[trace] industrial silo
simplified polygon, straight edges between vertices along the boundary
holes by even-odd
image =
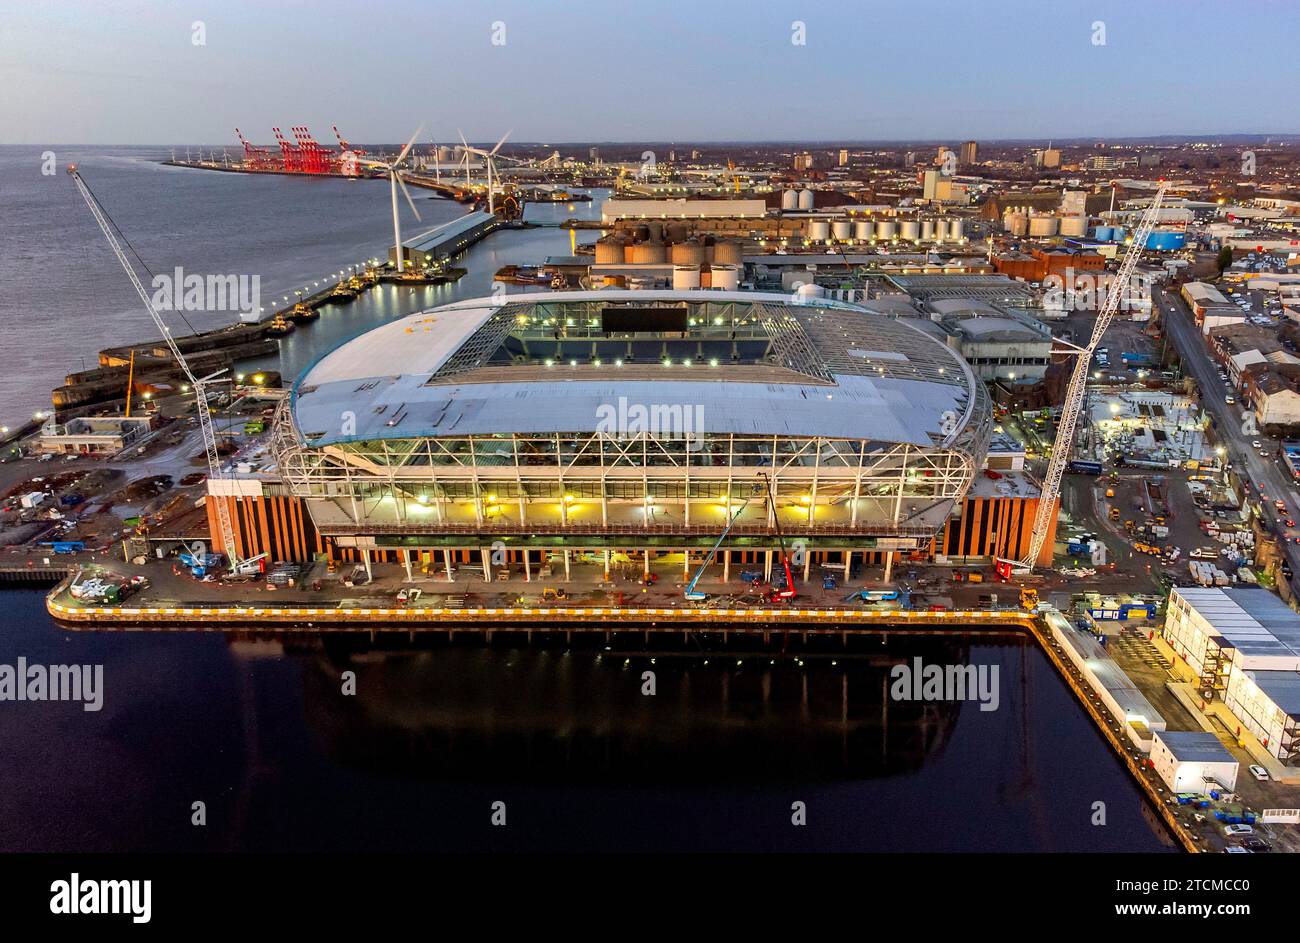
[[[964,232],[964,220],[960,218],[950,220],[948,234],[951,241],[959,241],[963,238]]]
[[[830,223],[824,220],[811,220],[808,225],[808,239],[814,242],[827,242],[830,238]]]
[[[931,219],[922,219],[920,226],[920,237],[922,241],[932,241],[935,237],[935,222]]]
[[[917,241],[920,236],[920,224],[918,220],[912,219],[902,221],[901,225],[900,234],[902,239],[913,242]]]
[[[1022,237],[1026,236],[1028,232],[1029,219],[1027,214],[1023,212],[1018,211],[1008,214],[1005,224],[1008,232],[1013,236]]]
[[[729,291],[736,291],[739,287],[739,269],[734,265],[719,265],[715,264],[710,267],[711,281],[711,288]]]
[[[896,231],[896,223],[892,220],[879,220],[876,224],[876,238],[884,240],[892,239],[895,235]]]
[[[663,241],[664,235],[664,227],[662,221],[649,221],[646,223],[647,237],[648,241],[655,242]]]
[[[692,239],[677,242],[672,245],[670,253],[671,261],[674,265],[694,266],[698,268],[705,260],[704,247],[698,242]]]
[[[836,241],[841,242],[847,242],[852,236],[852,222],[846,220],[835,220],[832,224],[832,232]]]
[[[1079,215],[1070,215],[1061,218],[1059,231],[1061,236],[1066,237],[1082,237],[1086,235],[1087,229],[1087,217]]]
[[[595,263],[599,265],[620,264],[625,263],[625,251],[623,241],[613,235],[599,238],[595,244]]]
[[[627,261],[634,264],[663,264],[666,260],[666,246],[661,242],[648,242],[634,243],[625,254]]]
[[[699,265],[674,265],[672,283],[673,290],[682,290],[699,289],[701,280]]]
[[[1043,213],[1033,213],[1029,216],[1028,225],[1028,235],[1032,237],[1043,238],[1055,236],[1058,230],[1059,220],[1055,215]]]
[[[814,192],[810,189],[804,189],[799,191],[797,209],[808,211],[813,209],[815,204]]]
[[[737,240],[720,240],[714,247],[713,260],[714,264],[739,266],[743,265],[743,245]]]
[[[791,189],[787,189],[782,192],[781,199],[781,209],[784,211],[792,211],[797,209],[799,200],[799,196],[798,191]]]

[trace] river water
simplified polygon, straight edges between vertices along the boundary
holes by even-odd
[[[1153,851],[1171,847],[1128,777],[1039,650],[1022,641],[892,636],[865,654],[796,660],[704,652],[651,654],[427,645],[381,651],[341,638],[249,643],[214,634],[66,633],[48,618],[37,590],[5,590],[0,598],[0,663],[103,665],[104,708],[89,713],[76,704],[0,701],[0,850],[644,850]],[[84,176],[151,270],[258,274],[267,299],[385,251],[391,212],[384,183],[244,176],[161,167],[166,149],[69,148],[56,159],[80,163]],[[47,390],[103,347],[154,335],[151,324],[67,177],[41,175],[41,149],[0,147],[0,314],[11,357],[0,377],[0,421],[14,421],[49,405]],[[454,286],[382,289],[334,309],[283,341],[280,365],[288,380],[329,348],[373,326],[430,305],[488,293],[497,268],[571,252],[569,232],[540,228],[494,234],[460,262],[470,273]],[[984,712],[976,702],[900,702],[889,695],[889,667],[918,658],[937,664],[974,664],[998,669],[999,708]],[[529,208],[531,221],[598,214],[598,202]],[[419,199],[425,225],[454,219],[464,208],[445,200]],[[194,328],[216,327],[230,316],[195,314]],[[505,803],[506,826],[490,824],[494,802]],[[642,694],[644,671],[655,672],[656,694]],[[356,693],[341,693],[345,671],[356,673]],[[192,825],[194,803],[204,803],[206,825]],[[794,803],[803,803],[806,825],[792,825]],[[1103,802],[1106,825],[1092,824]]]

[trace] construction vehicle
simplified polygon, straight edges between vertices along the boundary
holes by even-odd
[[[543,589],[542,599],[545,600],[553,599],[557,601],[567,599],[567,591],[563,588],[553,588],[549,587]]]
[[[778,539],[785,580],[784,586],[774,586],[768,595],[769,602],[790,602],[796,597],[789,557],[786,551],[782,532],[770,480],[765,473],[760,472],[766,488],[767,498]]]
[[[1063,474],[1073,461],[1070,456],[1074,443],[1078,419],[1084,403],[1091,361],[1122,302],[1127,298],[1132,278],[1160,214],[1168,184],[1163,178],[1138,226],[1099,312],[1088,344],[1082,348],[1058,338],[1055,342],[1076,357],[1061,410],[1048,469],[1041,486],[1028,554],[1024,560],[999,559],[996,564],[1004,575],[1033,572],[1058,510]],[[1087,463],[1097,466],[1096,473],[1101,473],[1100,463]]]
[[[1022,608],[1028,611],[1036,611],[1039,605],[1039,595],[1038,590],[1030,587],[1020,587],[1020,604]]]
[[[687,601],[700,602],[707,600],[708,595],[695,589],[697,583],[715,557],[718,549],[727,536],[735,522],[748,505],[753,496],[752,491],[730,519],[701,565],[685,589],[684,597]]]
[[[171,330],[153,304],[151,293],[146,289],[116,235],[120,231],[91,191],[73,163],[68,168],[68,172],[88,206],[118,261],[128,276],[188,383],[196,395],[197,412],[206,454],[209,483],[219,481],[224,477],[222,463],[217,447],[217,440],[209,406],[207,388],[225,369],[201,378],[194,374],[172,335]],[[230,555],[228,559],[232,570],[236,566],[234,530],[228,501],[220,500],[214,502],[222,545]]]
[[[1111,507],[1108,513],[1109,519],[1113,521],[1119,521],[1121,513],[1119,507]],[[1132,524],[1130,520],[1129,524]]]

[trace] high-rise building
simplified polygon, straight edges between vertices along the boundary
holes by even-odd
[[[977,142],[972,140],[961,143],[959,154],[959,164],[962,166],[971,166],[976,163],[977,149]]]
[[[1050,148],[1037,150],[1033,154],[1033,165],[1038,168],[1056,168],[1060,166],[1060,149]]]
[[[589,159],[592,164],[599,164],[600,159],[599,156],[599,150],[596,146],[589,149]]]
[[[904,152],[903,159],[903,167],[908,168],[912,167],[915,165],[917,158],[916,152],[912,151]]]
[[[803,152],[794,154],[792,166],[794,170],[807,170],[813,168],[813,157],[811,153],[807,152]]]
[[[838,157],[838,165],[842,167],[847,166],[849,162],[849,153],[848,149],[840,149]]]

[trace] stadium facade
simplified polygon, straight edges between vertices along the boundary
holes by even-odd
[[[981,468],[991,435],[991,407],[983,385],[957,353],[912,325],[844,302],[752,292],[605,290],[524,294],[468,300],[425,311],[374,329],[332,351],[304,373],[276,415],[273,443],[282,489],[308,511],[284,510],[320,546],[351,549],[361,559],[460,560],[490,573],[493,559],[568,567],[572,556],[649,567],[651,558],[670,553],[696,564],[732,520],[721,563],[772,563],[778,526],[805,566],[879,561],[928,551]]]

